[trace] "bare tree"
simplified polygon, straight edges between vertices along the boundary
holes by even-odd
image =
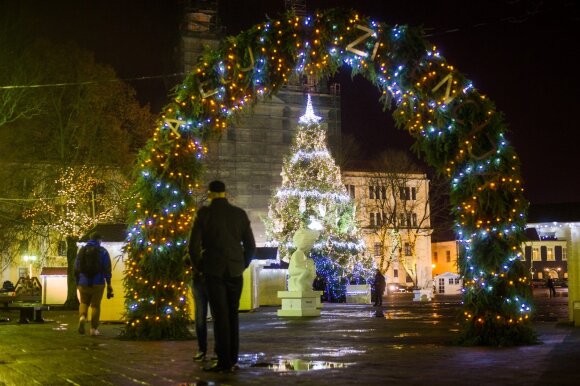
[[[432,205],[434,198],[441,193],[439,178],[432,182],[414,159],[408,153],[401,151],[388,151],[381,154],[373,163],[373,172],[369,179],[370,229],[374,233],[380,249],[379,267],[384,273],[397,261],[411,279],[415,287],[426,282],[420,283],[420,279],[430,274],[430,255],[425,257],[425,251],[421,254],[418,250],[418,243],[421,238],[428,237],[432,233],[431,221],[434,212],[439,212],[441,208],[437,207],[433,211]]]

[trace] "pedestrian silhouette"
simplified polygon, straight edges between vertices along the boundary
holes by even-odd
[[[549,290],[549,297],[556,297],[556,292],[555,288],[554,281],[550,276],[547,280],[547,286]]]
[[[208,197],[211,201],[210,205],[202,207],[198,212],[192,229],[189,247],[189,251],[192,267],[203,275],[214,322],[214,335],[217,358],[217,363],[212,366],[204,368],[205,371],[218,372],[230,372],[237,369],[239,346],[239,324],[238,311],[243,283],[243,271],[249,266],[255,250],[255,241],[246,212],[242,209],[230,204],[226,198],[225,184],[220,181],[212,181],[209,185]]]
[[[373,282],[374,290],[374,302],[373,306],[382,306],[382,302],[384,294],[386,287],[386,283],[385,278],[379,269],[376,270]]]

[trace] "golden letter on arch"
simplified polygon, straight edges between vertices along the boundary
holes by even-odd
[[[209,81],[207,81],[200,83],[199,88],[199,89],[202,99],[204,99],[208,97],[216,94],[219,92],[219,88],[216,88],[207,92],[203,89],[203,86],[209,83]]]
[[[186,121],[174,119],[167,119],[166,118],[165,123],[178,138],[180,138],[181,134],[179,133],[178,128],[182,125],[186,123]]]
[[[358,44],[362,42],[369,37],[373,36],[376,32],[370,28],[360,25],[355,25],[356,28],[360,30],[365,31],[365,33],[346,46],[346,50],[352,52],[357,55],[364,57],[368,57],[368,53],[355,48],[354,47]],[[373,48],[373,52],[371,58],[372,61],[376,54],[379,44],[380,43],[376,42]]]
[[[455,98],[451,96],[451,87],[453,80],[452,74],[449,74],[441,80],[441,81],[430,91],[435,92],[440,88],[447,82],[447,86],[446,87],[444,103],[448,104]]]

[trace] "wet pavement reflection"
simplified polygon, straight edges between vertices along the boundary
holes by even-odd
[[[250,367],[257,367],[266,368],[278,372],[301,371],[308,371],[319,370],[334,369],[345,368],[353,364],[351,363],[328,362],[324,361],[307,361],[300,359],[279,359],[278,361],[271,363],[262,362],[254,364]]]

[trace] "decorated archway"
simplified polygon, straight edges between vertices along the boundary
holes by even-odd
[[[129,339],[176,339],[188,337],[187,284],[191,275],[182,265],[189,231],[195,212],[193,200],[206,150],[202,142],[212,133],[224,131],[232,117],[260,97],[276,93],[295,71],[318,77],[333,75],[344,64],[371,82],[382,92],[381,103],[388,107],[395,102],[394,118],[399,128],[406,130],[416,139],[415,150],[441,174],[448,176],[457,236],[461,246],[459,265],[465,284],[462,341],[467,344],[497,345],[526,344],[536,340],[530,324],[529,284],[526,273],[520,261],[520,248],[528,203],[524,197],[517,154],[503,136],[507,125],[490,100],[476,90],[471,83],[443,58],[435,48],[424,41],[418,28],[387,25],[360,15],[356,11],[329,10],[305,17],[289,15],[282,19],[264,22],[222,42],[218,50],[207,50],[194,70],[176,90],[173,102],[166,107],[154,134],[140,154],[128,239],[129,265],[126,273],[127,323],[124,334]]]

